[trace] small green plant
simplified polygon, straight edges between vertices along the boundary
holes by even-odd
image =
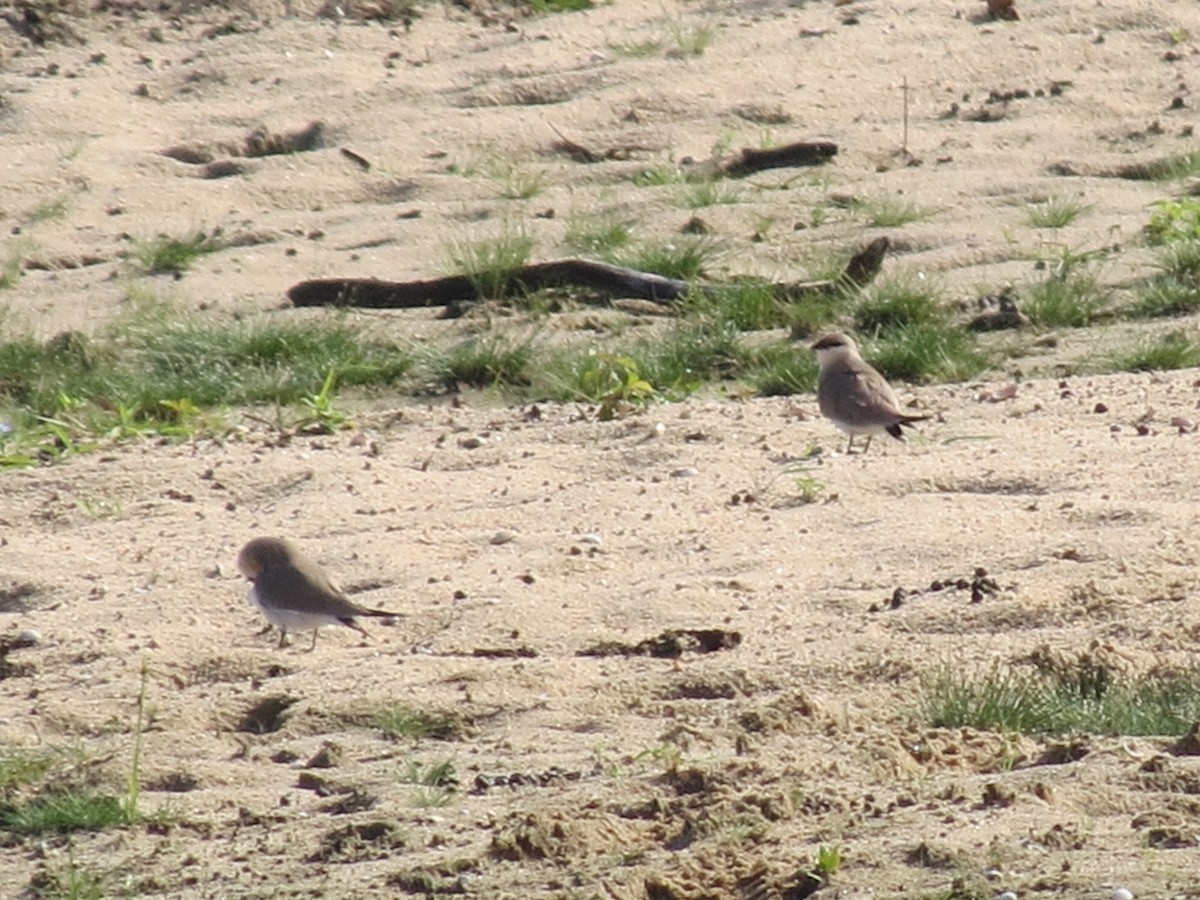
[[[707,25],[688,26],[678,21],[674,21],[668,24],[667,29],[673,43],[675,53],[681,57],[702,55],[712,43],[716,34],[715,29]]]
[[[1157,264],[1160,271],[1136,292],[1136,298],[1127,311],[1129,316],[1139,318],[1187,315],[1200,310],[1200,239],[1176,241],[1159,248]]]
[[[633,59],[642,59],[657,55],[662,49],[662,41],[657,39],[647,39],[642,41],[608,42],[607,47],[618,56]]]
[[[145,274],[183,274],[198,257],[224,249],[224,243],[217,233],[210,235],[200,231],[183,237],[175,237],[163,234],[135,243],[133,256]]]
[[[1130,318],[1150,318],[1184,316],[1200,311],[1200,286],[1185,283],[1169,278],[1159,277],[1153,279],[1137,292],[1135,300],[1125,311]]]
[[[1037,735],[1090,734],[1181,736],[1200,718],[1200,671],[1162,672],[1126,677],[1100,666],[1083,665],[1067,670],[1026,670],[998,666],[985,672],[964,674],[960,669],[948,667],[939,671],[925,686],[921,701],[923,716],[936,727],[964,727]]]
[[[542,192],[545,184],[544,177],[539,173],[527,171],[515,163],[505,160],[496,160],[486,168],[489,177],[496,182],[499,195],[504,199],[517,200],[530,200]]]
[[[37,900],[103,900],[114,895],[111,874],[94,872],[81,867],[71,859],[66,866],[55,871],[45,870],[39,871],[30,881],[31,896]]]
[[[832,877],[840,870],[843,862],[843,853],[840,847],[834,846],[821,845],[818,849],[816,864],[813,870],[815,876],[824,883],[828,883]]]
[[[1163,335],[1141,339],[1133,349],[1114,353],[1103,368],[1109,371],[1163,371],[1200,366],[1200,343],[1191,335],[1184,331],[1176,330]]]
[[[915,327],[930,327],[947,322],[947,314],[941,299],[940,287],[919,276],[905,275],[877,280],[865,290],[853,309],[854,329],[861,334],[877,337],[899,329]]]
[[[1031,227],[1042,229],[1058,229],[1069,225],[1085,212],[1092,208],[1077,198],[1056,196],[1031,205],[1026,212]]]
[[[784,396],[802,393],[812,393],[816,388],[817,366],[814,354],[801,345],[791,341],[779,341],[750,350],[744,377],[760,396]]]
[[[635,186],[642,187],[659,187],[669,185],[678,185],[687,183],[689,179],[688,175],[680,166],[672,164],[662,164],[649,169],[640,171],[633,176],[632,181]]]
[[[738,189],[723,181],[704,180],[691,183],[681,188],[679,198],[680,205],[689,209],[695,209],[718,205],[729,205],[739,203],[741,198]]]
[[[865,215],[869,224],[875,227],[898,227],[928,218],[932,215],[932,211],[925,209],[912,201],[900,196],[881,195],[876,197],[858,201],[852,205],[855,210]]]
[[[780,301],[769,284],[757,281],[748,280],[726,285],[689,298],[689,313],[714,323],[728,324],[740,331],[751,331],[782,327],[790,324],[788,314],[790,306]]]
[[[336,383],[336,372],[331,369],[326,376],[321,388],[317,393],[301,397],[301,403],[306,411],[296,425],[298,430],[308,433],[331,434],[336,431],[350,426],[347,416],[334,407],[334,391]]]
[[[17,807],[0,811],[0,829],[19,834],[68,833],[76,831],[97,831],[129,824],[130,820],[121,798],[108,794],[98,794],[80,789],[58,792],[45,792]]]
[[[730,322],[697,320],[679,322],[662,336],[644,343],[634,355],[645,378],[667,394],[676,396],[697,390],[706,380],[733,378],[743,370],[749,355],[742,345],[739,330]]]
[[[461,739],[463,733],[463,723],[458,717],[450,713],[440,711],[434,712],[401,705],[389,705],[377,711],[374,718],[374,725],[387,737],[393,739],[432,739],[448,741]]]
[[[1046,327],[1086,327],[1107,315],[1109,292],[1100,283],[1096,275],[1088,271],[1072,271],[1068,269],[1061,274],[1052,273],[1028,289],[1026,301],[1021,308],[1035,325]]]
[[[74,194],[66,194],[42,203],[26,212],[22,221],[30,225],[61,218],[66,214],[71,202],[74,198]]]
[[[612,261],[616,264],[639,270],[685,281],[692,281],[704,276],[705,268],[717,254],[717,246],[712,240],[702,237],[681,236],[668,243],[653,243],[634,245],[614,254]]]
[[[629,357],[607,352],[589,352],[586,356],[569,358],[565,365],[569,373],[567,377],[568,389],[579,398],[600,404],[596,417],[601,421],[610,421],[631,410],[643,406],[659,397],[657,389],[640,374],[637,362]]]
[[[976,376],[988,367],[988,360],[980,350],[972,334],[954,326],[937,324],[902,327],[890,331],[883,336],[868,355],[873,365],[888,378],[918,383],[961,381]]]
[[[613,253],[629,245],[633,232],[631,223],[612,216],[598,215],[596,216],[574,216],[568,221],[564,242],[569,248],[578,253],[605,259],[611,258]]]
[[[1158,253],[1157,264],[1164,278],[1195,287],[1200,285],[1200,238],[1176,241],[1160,249]]]
[[[1168,157],[1145,166],[1145,177],[1155,181],[1179,179],[1200,174],[1200,151]]]
[[[802,504],[811,504],[817,502],[825,490],[825,484],[804,468],[790,470],[796,487],[796,499]]]
[[[0,751],[0,804],[7,802],[15,790],[38,781],[52,768],[56,761],[56,756],[53,752],[41,750],[29,750],[17,748],[5,748]]]
[[[417,786],[413,799],[413,805],[422,808],[449,806],[459,785],[458,779],[453,762],[447,759],[428,765],[423,765],[414,760],[410,760],[400,778],[400,782]]]
[[[1187,197],[1177,200],[1163,200],[1152,204],[1152,211],[1146,230],[1148,240],[1153,244],[1169,244],[1176,241],[1200,241],[1200,197]]]
[[[495,239],[468,243],[457,243],[449,249],[449,258],[452,266],[461,274],[467,277],[476,288],[481,297],[497,299],[505,296],[516,288],[515,277],[518,270],[528,264],[533,250],[533,238],[522,230],[507,230]]]
[[[511,386],[528,386],[531,381],[530,369],[533,358],[533,344],[528,340],[516,342],[509,338],[492,335],[468,338],[449,352],[440,363],[438,380],[449,390],[458,390],[464,387],[486,388],[504,385]]]

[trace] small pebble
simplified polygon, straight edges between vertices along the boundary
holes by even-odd
[[[1124,887],[1118,887],[1113,891],[1112,900],[1134,900],[1134,894],[1128,889]]]
[[[998,895],[997,900],[1018,900],[1018,896],[1015,892],[1011,891],[1005,891]]]
[[[593,545],[598,546],[602,544],[603,540],[600,534],[593,532],[588,532],[579,535],[577,539],[578,543]]]
[[[697,476],[699,474],[699,470],[694,467],[687,467],[674,470],[670,473],[672,478],[689,478]]]

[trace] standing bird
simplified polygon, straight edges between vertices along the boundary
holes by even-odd
[[[902,426],[928,419],[928,416],[910,416],[901,411],[894,391],[879,372],[863,360],[853,339],[846,334],[834,332],[823,336],[812,345],[819,365],[817,395],[820,412],[849,436],[847,452],[851,454],[855,436],[866,435],[868,441],[861,452],[866,453],[873,435],[885,432],[903,441]]]
[[[320,567],[305,557],[283,539],[269,537],[260,537],[251,540],[242,548],[237,557],[237,568],[253,585],[248,597],[269,622],[281,630],[279,648],[284,647],[288,631],[313,630],[313,640],[310,650],[314,649],[319,628],[335,624],[346,625],[367,636],[367,632],[354,620],[356,616],[393,616],[389,612],[361,607],[347,599],[333,584]]]

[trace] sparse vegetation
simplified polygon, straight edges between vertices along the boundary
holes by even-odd
[[[751,352],[745,378],[760,396],[782,396],[815,391],[817,371],[816,356],[805,347],[790,341],[781,341],[760,347]]]
[[[662,50],[663,44],[662,40],[652,38],[638,41],[609,42],[607,46],[616,55],[628,58],[641,59],[657,55]]]
[[[529,341],[488,334],[470,338],[449,351],[434,366],[435,377],[447,390],[458,390],[462,387],[524,386],[531,383],[530,368],[533,358],[533,344]]]
[[[1111,354],[1102,368],[1106,371],[1161,371],[1200,366],[1200,341],[1193,335],[1181,329],[1157,336],[1139,338],[1132,348]]]
[[[1029,670],[1002,665],[986,672],[966,674],[947,666],[928,682],[922,700],[923,716],[937,727],[965,727],[1036,735],[1089,734],[1180,736],[1200,719],[1200,671],[1160,672],[1142,675],[1121,675],[1101,665],[1082,664],[1058,670],[1048,669]]]
[[[201,409],[227,405],[302,404],[307,408],[301,421],[334,425],[332,372],[341,387],[393,384],[412,368],[414,355],[388,344],[365,338],[355,327],[330,319],[296,322],[219,323],[196,317],[182,319],[153,308],[136,312],[93,338],[72,331],[42,343],[23,336],[0,342],[0,410],[6,410],[10,430],[0,435],[0,463],[25,464],[48,453],[53,459],[81,449],[80,443],[102,437],[110,441],[153,434],[179,436],[223,428],[221,417],[206,417]]]
[[[1169,244],[1176,241],[1200,241],[1200,197],[1189,197],[1178,200],[1165,200],[1155,203],[1146,230],[1149,241],[1153,244]]]
[[[715,29],[707,25],[686,25],[677,20],[669,23],[667,29],[674,46],[675,53],[682,57],[703,55],[714,39],[716,34]]]
[[[961,381],[976,376],[988,368],[989,362],[970,333],[951,325],[934,324],[899,327],[886,333],[867,355],[875,367],[888,378],[917,383],[948,381]]]
[[[565,242],[568,248],[583,255],[603,259],[611,259],[616,252],[629,245],[632,239],[633,229],[630,223],[610,215],[583,216],[575,215],[568,221]]]
[[[918,276],[905,275],[899,277],[881,278],[864,290],[853,311],[855,332],[877,337],[899,329],[921,326],[933,326],[947,322],[947,315],[938,286]]]
[[[163,234],[136,242],[132,254],[134,259],[145,274],[182,274],[200,257],[223,249],[224,243],[218,233],[209,234],[199,231],[179,238]]]
[[[1091,206],[1074,197],[1057,196],[1029,205],[1027,212],[1028,221],[1032,227],[1042,229],[1060,229],[1074,222],[1079,216],[1091,209]]]
[[[452,760],[445,759],[438,762],[424,765],[414,759],[409,761],[400,777],[402,783],[413,785],[417,788],[412,797],[413,805],[420,808],[444,807],[450,804],[459,785],[457,774]]]
[[[482,297],[495,299],[502,297],[514,289],[514,276],[519,269],[529,263],[533,248],[533,238],[521,229],[506,229],[502,234],[491,240],[455,243],[448,251],[449,260],[454,271],[469,278]]]
[[[898,227],[928,218],[933,212],[902,196],[881,195],[876,197],[861,200],[853,204],[853,208],[865,216],[869,224],[875,227],[890,228]]]
[[[680,236],[670,243],[656,243],[634,244],[613,255],[612,260],[616,264],[643,271],[690,282],[704,276],[706,266],[712,262],[718,251],[717,244],[710,239],[702,237]]]
[[[447,741],[461,739],[464,729],[464,724],[458,716],[444,711],[429,711],[394,703],[379,710],[374,715],[374,725],[387,737],[394,739],[431,739]]]
[[[1045,327],[1085,327],[1094,323],[1107,313],[1108,291],[1093,272],[1084,270],[1050,274],[1027,290],[1027,298],[1020,308],[1034,324]]]
[[[681,206],[690,209],[695,209],[718,205],[728,205],[740,202],[741,195],[739,190],[726,182],[717,180],[700,180],[688,184],[680,189],[679,201]]]

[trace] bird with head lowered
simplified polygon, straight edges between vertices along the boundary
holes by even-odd
[[[253,585],[249,595],[251,601],[271,624],[277,626],[281,632],[279,647],[284,647],[288,631],[313,631],[313,641],[310,650],[315,648],[318,629],[328,625],[341,624],[367,634],[355,619],[360,616],[386,617],[395,615],[383,610],[364,608],[347,599],[317,564],[305,557],[288,542],[275,537],[257,537],[245,544],[237,556],[237,568]]]

